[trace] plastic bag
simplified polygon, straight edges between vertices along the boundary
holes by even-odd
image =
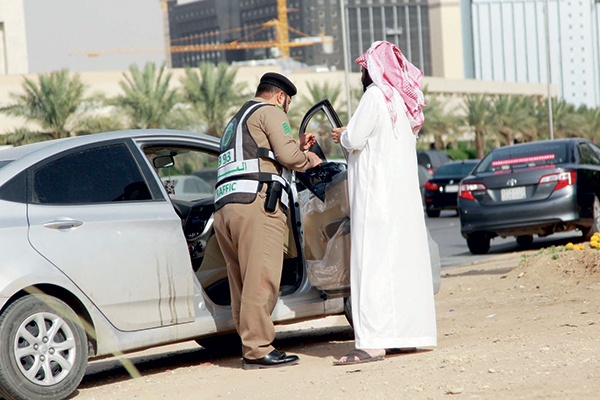
[[[341,289],[350,287],[350,222],[349,218],[345,218],[340,224],[335,234],[329,240],[327,244],[324,257],[320,260],[307,260],[307,266],[308,278],[311,285],[322,290],[333,289]]]

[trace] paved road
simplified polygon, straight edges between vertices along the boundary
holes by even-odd
[[[443,267],[468,264],[484,260],[495,255],[519,251],[524,249],[516,244],[515,238],[511,237],[504,239],[499,237],[492,240],[490,252],[485,255],[474,255],[470,253],[465,240],[460,233],[460,222],[455,212],[443,211],[439,218],[430,218],[426,217],[426,223],[433,238],[438,244]],[[534,243],[526,249],[538,249],[548,247],[553,245],[557,246],[561,246],[571,241],[575,243],[582,240],[580,231],[570,231],[572,232],[561,233],[549,236],[545,238],[534,237]]]

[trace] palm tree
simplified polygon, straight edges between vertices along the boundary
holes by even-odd
[[[39,75],[38,82],[25,77],[22,86],[24,93],[10,93],[14,103],[4,107],[0,108],[0,112],[10,115],[24,118],[28,122],[38,125],[40,130],[34,131],[24,128],[20,128],[2,138],[4,142],[10,143],[15,145],[43,140],[60,138],[77,135],[80,130],[78,125],[77,116],[85,111],[85,104],[91,100],[84,97],[86,86],[82,83],[78,74],[70,75],[67,69]]]
[[[426,106],[423,108],[424,118],[424,122],[419,135],[432,135],[434,142],[434,148],[442,150],[446,149],[448,139],[456,130],[460,123],[460,118],[456,114],[454,110],[446,111],[446,102],[441,100],[439,96],[431,94],[426,86],[423,91],[426,102]]]
[[[327,98],[341,117],[343,112],[346,112],[345,107],[340,103],[341,99],[342,88],[340,84],[333,84],[328,81],[322,82],[307,82],[308,94],[300,93],[299,100],[299,107],[302,109],[307,109],[319,101]]]
[[[26,128],[17,128],[12,131],[5,134],[0,134],[0,145],[4,145],[19,146],[23,145],[52,139],[50,135],[39,132],[33,132]]]
[[[477,158],[483,158],[485,151],[486,134],[488,130],[488,126],[491,125],[492,120],[491,103],[488,95],[484,94],[479,94],[475,95],[471,94],[466,96],[463,108],[465,112],[465,124],[473,128],[475,135],[475,145]]]
[[[118,107],[124,112],[128,120],[126,124],[133,128],[155,128],[174,127],[175,116],[180,97],[176,91],[170,88],[172,74],[167,72],[164,63],[158,70],[155,64],[150,62],[141,70],[135,65],[129,66],[129,75],[123,73],[124,79],[118,83],[124,93],[109,101],[109,103]]]
[[[205,133],[213,136],[220,137],[225,126],[236,108],[248,97],[246,83],[235,83],[237,68],[229,68],[226,63],[219,63],[216,67],[211,63],[200,63],[197,69],[185,68],[185,75],[180,81],[182,85],[184,101],[190,104],[200,118],[202,123],[206,126]]]
[[[585,106],[581,106],[577,109],[577,113],[582,115],[585,120],[585,125],[583,131],[584,137],[590,140],[595,143],[599,143],[599,139],[598,134],[600,131],[600,108],[589,108]]]
[[[554,128],[558,137],[580,137],[584,136],[585,126],[585,118],[583,114],[577,112],[576,107],[563,99],[553,104],[555,107],[553,108]]]
[[[531,132],[537,122],[537,120],[533,112],[534,106],[530,103],[534,101],[532,97],[503,95],[499,95],[494,100],[492,104],[492,128],[499,133],[503,140],[503,145],[510,145],[514,143],[515,139],[522,139],[527,132]]]

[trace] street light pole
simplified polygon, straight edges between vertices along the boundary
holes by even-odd
[[[549,26],[549,8],[548,1],[550,0],[545,0],[545,15],[544,22],[546,45],[546,62],[547,84],[547,98],[548,108],[549,128],[550,140],[554,140],[553,115],[552,107],[551,84],[551,64],[550,49]]]
[[[351,103],[351,98],[349,78],[349,70],[348,53],[346,23],[346,16],[344,4],[346,0],[340,0],[341,27],[342,31],[342,38],[343,52],[344,64],[345,86],[347,106],[348,117],[348,121],[346,123],[350,120],[352,114]]]

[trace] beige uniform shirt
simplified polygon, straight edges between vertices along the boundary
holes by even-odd
[[[259,147],[271,148],[280,164],[289,169],[302,172],[306,171],[310,165],[308,157],[299,149],[298,142],[292,137],[292,132],[287,114],[281,109],[274,105],[262,106],[247,119],[248,130]],[[260,167],[262,172],[278,173],[277,167],[271,160],[265,159],[260,159]],[[257,97],[252,100],[264,103],[264,99]]]

